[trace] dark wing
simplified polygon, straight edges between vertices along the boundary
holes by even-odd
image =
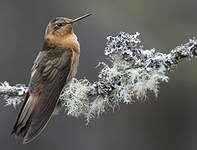
[[[31,78],[29,85],[29,95],[23,106],[16,123],[14,127],[14,131],[13,131],[16,135],[20,135],[24,137],[24,143],[30,142],[32,140],[40,133],[49,120],[53,112],[58,100],[60,94],[63,88],[67,81],[70,72],[72,60],[72,49],[57,49],[59,50],[44,51],[40,52],[38,56],[32,69],[32,73]]]
[[[15,135],[24,137],[28,130],[27,125],[29,121],[27,120],[29,119],[32,112],[32,111],[33,110],[30,110],[30,106],[33,106],[30,103],[34,104],[34,101],[30,100],[30,92],[28,91],[26,95],[22,106],[17,117],[16,121],[11,134],[15,134]],[[34,64],[31,71],[31,75],[30,84],[32,80],[36,81],[36,76],[38,76],[38,68],[38,64],[41,64],[41,61],[44,61],[44,59],[46,56],[46,55],[45,51],[41,52],[40,52],[34,62]],[[39,83],[37,78],[37,85],[36,83],[34,87],[32,84],[32,89],[36,89],[39,90]],[[37,75],[35,76],[34,77],[35,72]],[[31,89],[29,85],[29,90]],[[32,109],[35,107],[31,107],[31,109]]]

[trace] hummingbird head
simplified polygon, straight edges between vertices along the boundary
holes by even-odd
[[[50,21],[46,29],[45,36],[52,36],[59,37],[61,37],[59,38],[64,37],[70,34],[73,34],[73,25],[78,21],[87,17],[91,15],[92,14],[88,14],[84,15],[75,19],[71,19],[63,17],[58,17]]]

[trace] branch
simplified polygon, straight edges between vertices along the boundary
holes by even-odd
[[[184,58],[194,58],[197,54],[197,39],[194,38],[190,40],[186,44],[179,46],[174,49],[168,54],[157,52],[153,49],[148,50],[144,49],[139,38],[137,37],[141,34],[137,33],[132,35],[124,32],[120,32],[116,37],[111,36],[107,37],[107,43],[104,51],[106,56],[108,56],[110,62],[110,66],[102,61],[98,66],[103,66],[98,76],[98,81],[91,83],[86,79],[73,79],[69,86],[65,86],[59,98],[62,106],[64,106],[66,110],[68,115],[77,117],[83,115],[84,115],[88,122],[92,118],[104,112],[108,107],[114,108],[121,103],[129,104],[134,102],[139,99],[145,99],[148,91],[153,92],[157,97],[158,93],[158,86],[160,82],[168,82],[168,76],[165,74],[170,70],[176,65]],[[27,91],[27,87],[23,85],[10,86],[7,82],[3,82],[5,83],[1,83],[0,90],[0,96],[6,100],[6,105],[11,105],[15,106],[21,102],[23,97]]]
[[[18,84],[14,86],[10,86],[8,82],[6,81],[2,82],[4,83],[0,83],[0,98],[6,101],[5,106],[13,105],[15,107],[23,101],[24,97],[28,90],[28,88],[23,84]]]

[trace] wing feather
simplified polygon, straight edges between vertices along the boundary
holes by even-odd
[[[54,56],[57,56],[53,52],[41,51],[38,56],[32,68],[32,73],[29,85],[29,93],[26,99],[20,112],[17,120],[13,129],[13,133],[24,137],[24,143],[30,142],[32,140],[40,133],[45,126],[49,120],[53,112],[58,101],[59,96],[63,88],[67,81],[71,68],[73,52],[72,49],[58,49],[59,58]]]

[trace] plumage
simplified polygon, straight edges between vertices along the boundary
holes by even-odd
[[[58,98],[62,89],[67,82],[68,76],[71,70],[72,58],[72,53],[73,53],[72,49],[66,48],[58,47],[55,49],[51,49],[52,53],[48,51],[41,51],[36,60],[32,69],[33,75],[32,73],[31,79],[29,85],[29,91],[27,100],[23,103],[25,103],[14,127],[13,132],[14,134],[24,136],[24,142],[29,142],[29,140],[34,138],[42,129],[50,118],[50,117],[53,112],[58,101]],[[59,53],[59,58],[53,54],[57,52]],[[23,133],[22,135],[19,133]]]
[[[29,84],[29,89],[21,109],[18,116],[15,124],[13,128],[12,134],[23,137],[24,139],[23,143],[27,143],[35,139],[44,128],[50,119],[53,112],[58,102],[59,96],[64,86],[69,83],[69,82],[76,73],[79,59],[80,51],[80,47],[76,36],[73,31],[73,22],[77,22],[77,19],[73,20],[66,18],[60,17],[55,19],[50,22],[46,29],[44,41],[43,46],[37,57],[34,62],[31,72],[31,78]],[[86,15],[79,18],[78,20],[90,16]]]

